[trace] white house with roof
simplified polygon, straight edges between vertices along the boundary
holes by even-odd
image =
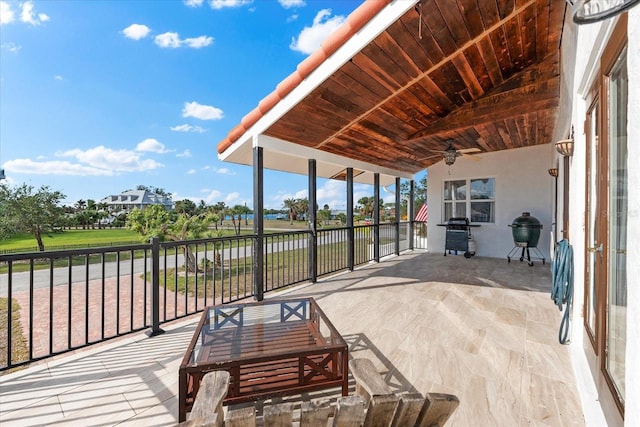
[[[108,210],[112,215],[116,215],[129,212],[135,209],[139,209],[143,210],[148,207],[154,205],[161,205],[167,210],[173,209],[173,202],[169,196],[160,195],[146,190],[129,190],[117,195],[111,195],[104,198],[99,202],[106,204]]]

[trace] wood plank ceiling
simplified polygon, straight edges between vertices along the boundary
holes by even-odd
[[[444,150],[451,139],[456,149],[477,148],[485,152],[549,143],[556,117],[559,101],[559,47],[566,2],[558,0],[424,0],[392,25],[267,130],[265,134],[310,147],[398,170],[415,173],[442,159],[432,150]]]

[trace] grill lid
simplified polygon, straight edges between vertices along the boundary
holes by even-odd
[[[523,212],[521,216],[513,220],[512,224],[509,225],[512,229],[513,240],[517,246],[536,247],[538,243],[540,235],[540,230],[542,229],[542,225],[538,219],[530,215],[530,212]]]

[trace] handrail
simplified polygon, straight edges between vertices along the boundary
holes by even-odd
[[[7,330],[10,337],[5,357],[0,357],[0,372],[130,333],[147,329],[153,334],[160,333],[162,324],[200,312],[208,305],[223,304],[253,296],[254,274],[252,260],[252,249],[256,241],[256,234],[160,242],[154,251],[149,243],[0,255],[0,302],[6,299],[6,310],[13,310],[13,316],[7,316]],[[317,228],[314,240],[310,229],[263,234],[263,271],[264,291],[271,291],[313,279],[311,265],[315,262],[317,277],[324,276],[348,269],[349,227]],[[358,266],[375,260],[374,246],[371,237],[376,230],[380,233],[379,256],[393,255],[396,238],[400,240],[401,250],[409,249],[408,238],[409,222],[400,222],[400,233],[395,231],[395,223],[353,226],[353,263]],[[315,258],[308,255],[309,244],[315,244]]]

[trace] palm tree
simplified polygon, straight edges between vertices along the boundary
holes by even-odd
[[[283,200],[283,204],[284,208],[288,209],[289,213],[290,224],[292,225],[295,218],[296,218],[297,208],[297,200],[292,198],[291,198]]]
[[[74,205],[76,212],[79,211],[84,210],[86,206],[86,201],[82,199],[79,199]]]
[[[360,207],[360,212],[363,217],[371,217],[373,213],[373,209],[374,199],[373,197],[365,197],[367,196],[360,198],[357,203]]]
[[[308,221],[309,217],[308,212],[309,214],[309,203],[308,198],[303,198],[301,199],[297,199],[296,202],[297,208],[297,212],[304,215],[304,218]]]

